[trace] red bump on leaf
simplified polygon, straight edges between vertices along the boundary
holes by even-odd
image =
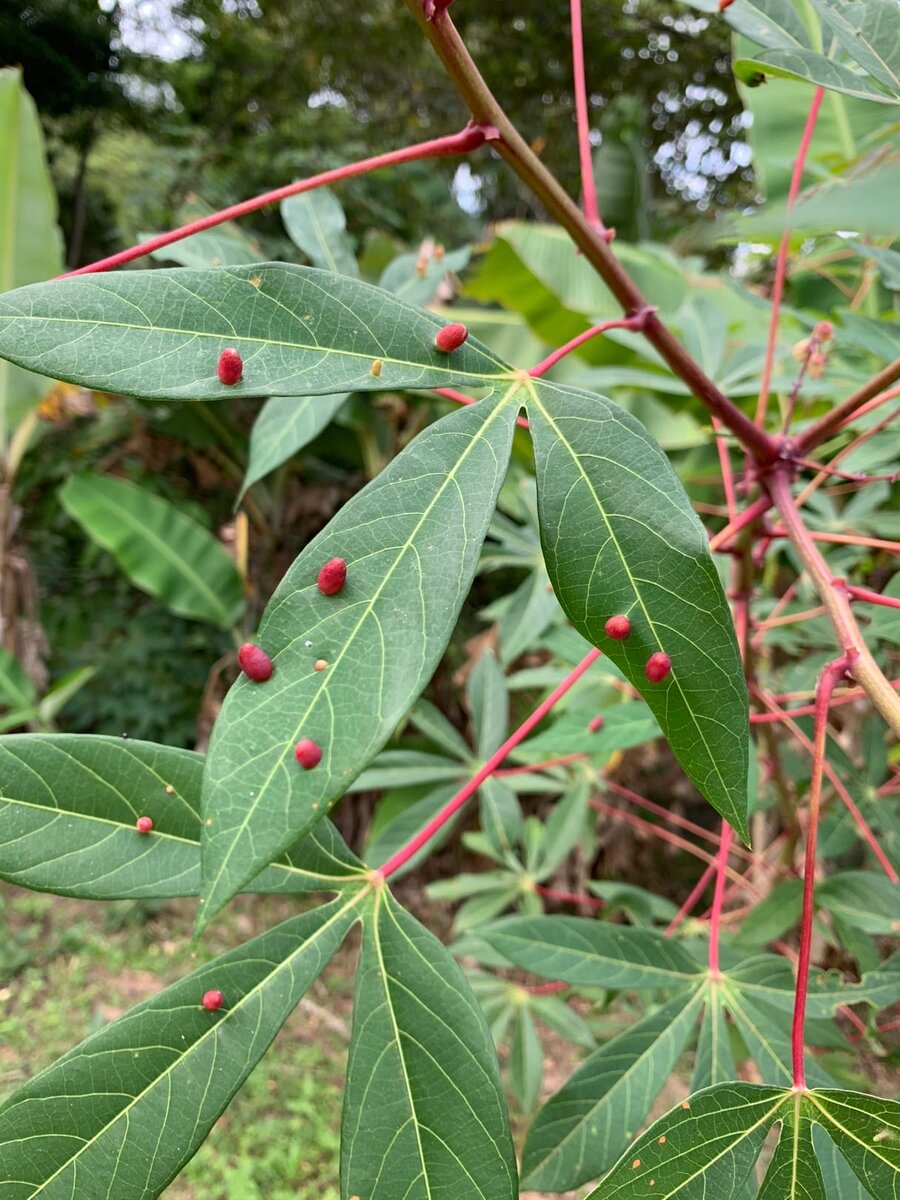
[[[734,0],[719,0],[718,5],[719,13],[730,7]]]
[[[238,659],[240,667],[247,676],[255,682],[264,682],[271,677],[274,667],[271,659],[260,647],[252,643],[244,643],[238,651]]]
[[[241,381],[243,372],[243,362],[240,354],[234,348],[226,348],[220,355],[217,368],[218,377],[221,383],[227,385],[235,385]]]
[[[210,990],[204,994],[201,1001],[203,1008],[209,1011],[216,1011],[221,1008],[224,1002],[224,997],[221,991],[215,990]]]
[[[631,630],[631,626],[629,618],[623,615],[617,615],[610,618],[605,624],[605,631],[608,636],[615,640],[623,640],[628,636]]]
[[[153,820],[148,816],[140,816],[136,822],[136,828],[139,833],[144,834],[149,834],[153,828]]]
[[[302,739],[295,747],[295,757],[299,765],[307,770],[314,768],[318,765],[322,757],[322,751],[320,746],[315,742],[310,739]]]
[[[588,726],[589,732],[594,733],[601,731],[605,723],[605,719],[603,715],[597,715],[589,721]]]
[[[448,353],[460,347],[468,339],[468,330],[466,326],[460,323],[451,323],[439,330],[435,338],[435,346],[439,351]]]
[[[665,678],[671,670],[671,660],[669,656],[663,652],[655,652],[648,660],[645,666],[645,675],[650,682],[659,682]]]
[[[333,558],[324,565],[319,572],[317,581],[319,590],[325,595],[330,596],[340,593],[345,585],[347,574],[347,563],[341,558]]]

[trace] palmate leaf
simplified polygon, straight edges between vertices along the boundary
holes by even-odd
[[[511,1200],[518,1196],[516,1164],[494,1047],[482,1010],[460,969],[445,947],[382,889],[365,916],[362,958],[357,978],[352,1034],[342,1125],[342,1196],[379,1200],[432,1200],[445,1196],[479,1200]]]
[[[747,839],[748,700],[732,619],[708,547],[706,535],[666,457],[637,420],[595,395],[543,383],[531,390],[527,406],[535,452],[542,538],[547,566],[559,602],[578,631],[606,652],[640,691],[662,727],[672,749],[699,790],[738,831]],[[651,653],[663,651],[673,660],[671,674],[660,683],[648,683],[643,670]],[[620,642],[605,636],[605,620],[619,613],[629,616],[632,633]]]
[[[434,337],[445,322],[360,281],[311,268],[276,263],[201,270],[180,269],[111,273],[35,285],[0,295],[0,356],[39,372],[96,388],[161,399],[212,400],[227,396],[299,396],[400,387],[429,388],[450,385],[489,386],[510,369],[472,338],[450,356],[435,350]],[[245,361],[242,381],[230,387],[220,383],[215,370],[221,350],[236,347]],[[383,363],[379,377],[370,374],[375,359]]]
[[[508,917],[478,932],[495,949],[519,967],[545,977],[585,987],[626,988],[685,987],[698,980],[703,969],[683,948],[654,931],[600,922],[587,918],[556,916]]]
[[[0,1109],[0,1199],[5,1200],[66,1200],[96,1198],[147,1200],[157,1197],[194,1153],[302,996],[333,955],[358,917],[367,888],[287,921],[217,959],[137,1007],[84,1042],[9,1098]],[[214,987],[226,997],[218,1013],[201,1008],[201,996]]]
[[[641,1123],[685,1048],[704,1000],[705,988],[697,984],[604,1045],[583,1062],[566,1083],[539,1112],[529,1130],[522,1161],[523,1182],[528,1186],[542,1191],[562,1191],[597,1177],[610,1167]]]
[[[94,541],[110,551],[129,579],[141,589],[159,598],[172,612],[228,628],[239,618],[244,606],[243,588],[234,561],[213,534],[170,502],[148,490],[121,479],[87,472],[70,477],[59,492],[60,503]]]
[[[229,693],[213,731],[204,786],[203,868],[204,898],[200,927],[265,864],[314,826],[385,742],[431,676],[447,644],[476,569],[480,549],[507,466],[517,411],[516,401],[502,398],[453,412],[421,433],[373,482],[346,504],[323,532],[308,545],[289,570],[264,612],[257,639],[276,664],[272,680],[262,687],[242,678]],[[315,583],[320,566],[337,555],[348,562],[347,584],[338,596],[322,596]],[[299,738],[311,738],[323,748],[321,765],[304,773],[294,760],[294,747]],[[318,658],[330,664],[322,671],[313,669]]]
[[[843,1089],[820,1089],[808,1094],[808,1110],[834,1143],[857,1177],[872,1196],[882,1200],[896,1200],[900,1195],[900,1103]]]
[[[741,1191],[761,1149],[766,1133],[788,1102],[792,1093],[782,1088],[734,1082],[718,1085],[695,1094],[657,1121],[629,1147],[602,1182],[585,1200],[716,1200],[730,1200]]]
[[[134,740],[92,735],[22,734],[0,739],[0,878],[33,889],[89,899],[165,898],[198,895],[200,890],[200,796],[204,757],[188,751]],[[313,832],[248,883],[248,891],[288,893],[339,890],[359,884],[365,871],[329,821],[320,823]],[[140,815],[149,815],[154,823],[153,833],[142,837],[134,826]]]

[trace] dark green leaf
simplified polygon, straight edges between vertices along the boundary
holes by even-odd
[[[226,396],[298,396],[401,387],[428,388],[449,385],[490,386],[498,376],[509,377],[509,369],[472,338],[450,356],[435,350],[434,339],[442,320],[402,303],[371,285],[311,268],[275,263],[197,271],[182,269],[111,273],[35,285],[0,295],[0,355],[28,367],[95,388],[164,399],[209,400]],[[219,353],[231,345],[244,357],[243,381],[229,388],[218,381],[216,370]],[[381,376],[373,378],[370,367],[375,359],[383,361]]]
[[[543,1073],[543,1053],[540,1040],[528,1007],[521,1005],[517,1008],[509,1052],[509,1074],[511,1090],[525,1113],[530,1113],[536,1105]]]
[[[316,824],[393,732],[397,724],[427,682],[442,655],[475,572],[480,549],[506,469],[517,410],[516,402],[487,400],[441,419],[416,438],[375,480],[353,498],[296,559],[273,596],[260,623],[258,640],[276,664],[271,682],[261,686],[240,678],[227,696],[213,732],[204,785],[203,924],[263,866]],[[347,584],[338,596],[323,596],[315,583],[320,566],[337,555],[348,561]],[[316,769],[303,772],[294,760],[294,747],[299,738],[311,738],[322,747],[323,759]],[[326,670],[314,671],[317,658],[329,662]]]
[[[749,1175],[769,1128],[791,1100],[792,1093],[784,1089],[734,1082],[718,1085],[697,1093],[654,1123],[625,1153],[603,1181],[585,1200],[701,1200],[730,1200],[740,1190]]]
[[[708,547],[708,538],[667,459],[638,422],[603,398],[540,382],[527,402],[535,450],[543,545],[549,571],[559,602],[579,632],[603,649],[642,693],[684,769],[702,793],[743,836],[747,836],[748,718],[747,694],[731,616]],[[648,683],[643,668],[652,653],[662,650],[672,658],[672,673],[660,683]],[[604,633],[605,620],[616,614],[628,615],[633,629],[626,639],[616,642]],[[597,531],[588,543],[585,529]]]
[[[22,665],[4,646],[0,645],[0,704],[4,707],[26,709],[36,704],[37,694],[35,686]]]
[[[822,1126],[868,1191],[879,1200],[895,1200],[900,1194],[900,1102],[840,1089],[819,1089],[808,1094],[807,1100],[810,1107],[815,1110],[814,1117]]]
[[[421,255],[411,253],[405,254],[393,260],[385,269],[379,281],[380,287],[395,294],[399,298],[410,304],[423,305],[431,300],[448,271],[461,272],[469,262],[470,251],[467,246],[445,254],[440,259],[432,255],[426,258],[424,270],[420,270]]]
[[[468,705],[476,735],[476,752],[479,758],[486,759],[497,750],[507,736],[509,719],[508,695],[504,675],[493,652],[487,650],[478,659],[468,678],[466,690]]]
[[[378,828],[374,836],[365,848],[365,860],[371,867],[380,867],[395,853],[410,841],[442,810],[458,789],[456,784],[438,788],[410,804]],[[452,833],[458,820],[458,815],[454,814],[436,835],[399,869],[393,877],[397,878],[417,867],[441,847]]]
[[[757,1200],[828,1200],[811,1136],[813,1125],[809,1112],[810,1104],[798,1094],[780,1110],[781,1128],[780,1136]]]
[[[868,933],[875,934],[890,934],[900,932],[900,889],[882,873],[860,871],[843,871],[823,881],[816,891],[816,898],[819,903],[847,922]]]
[[[204,758],[188,751],[133,740],[91,735],[25,734],[3,737],[0,748],[0,878],[33,889],[92,899],[160,898],[197,895],[200,889],[200,791]],[[247,885],[250,891],[292,893],[338,889],[359,881],[363,870],[330,822],[326,821]],[[150,816],[155,825],[152,834],[141,836],[134,825],[140,815]]]
[[[518,966],[548,978],[583,986],[614,988],[684,987],[696,979],[702,969],[681,946],[668,940],[656,932],[598,922],[585,918],[559,916],[509,917],[479,932],[485,940]]]
[[[228,628],[239,618],[244,606],[243,588],[233,560],[210,532],[170,502],[137,485],[115,478],[86,472],[69,478],[59,493],[60,502],[93,540],[111,552],[130,580],[141,589],[161,599],[172,612]]]
[[[0,1109],[1,1193],[10,1200],[68,1200],[107,1197],[150,1200],[160,1195],[187,1160],[191,1158],[310,984],[336,951],[357,916],[362,891],[352,899],[342,898],[288,921],[214,961],[140,1005],[84,1042],[13,1095]],[[226,997],[223,1008],[214,1014],[201,1007],[201,996],[214,987]]]
[[[694,1070],[691,1083],[691,1091],[698,1091],[716,1084],[727,1082],[736,1078],[735,1065],[730,1042],[729,1031],[722,1002],[722,989],[720,981],[710,981],[695,1055]]]
[[[342,1195],[377,1200],[427,1200],[441,1196],[509,1200],[518,1196],[515,1160],[493,1043],[480,1007],[458,966],[438,940],[382,891],[365,921],[362,959],[358,971],[342,1130]]]
[[[541,1191],[564,1191],[600,1175],[613,1164],[642,1123],[653,1102],[683,1052],[703,1002],[704,988],[688,990],[604,1045],[588,1058],[539,1112],[529,1130],[522,1161],[523,1180],[528,1186]]]

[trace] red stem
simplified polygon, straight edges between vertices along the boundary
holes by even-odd
[[[710,551],[716,551],[743,529],[768,511],[772,507],[772,502],[768,496],[761,496],[719,532],[710,538]]]
[[[716,435],[715,439],[720,465],[729,519],[729,522],[734,522],[738,514],[734,478],[728,446],[722,432],[722,425],[718,417],[712,416],[712,424]]]
[[[778,253],[772,292],[770,321],[768,339],[755,420],[758,427],[764,424],[770,389],[776,348],[781,305],[787,269],[787,260],[792,228],[788,222],[783,234]],[[824,88],[817,87],[813,96],[794,166],[787,201],[787,214],[793,209],[800,187],[813,134],[824,95]]]
[[[900,599],[884,595],[876,592],[869,589],[848,585],[847,590],[851,598],[882,606],[896,608],[900,608]]]
[[[664,935],[669,936],[694,908],[707,886],[709,881],[717,869],[717,863],[713,862],[708,864],[701,876],[675,916],[665,930]]]
[[[496,137],[496,131],[491,126],[470,124],[458,133],[426,141],[338,167],[271,191],[206,216],[113,255],[60,276],[64,278],[108,270],[158,250],[179,240],[298,194],[389,166],[428,158],[456,156],[469,153]]]
[[[820,676],[816,692],[816,713],[803,882],[803,900],[794,1012],[792,1026],[792,1049],[793,1087],[800,1089],[806,1088],[804,1057],[804,1036],[814,909],[814,894],[817,838],[830,698],[835,687],[851,664],[852,653],[845,653],[841,658],[827,665]]]
[[[709,961],[709,973],[712,978],[719,978],[719,938],[725,882],[729,851],[733,834],[731,826],[723,820],[722,825],[719,850],[715,865],[716,879],[713,903],[710,921]]]
[[[508,755],[561,699],[600,656],[601,650],[592,649],[582,660],[514,732],[486,762],[483,766],[425,827],[404,846],[388,859],[379,872],[383,879],[387,879],[413,857],[446,823],[478,789]]]
[[[536,884],[534,888],[535,892],[546,898],[575,905],[585,905],[599,909],[605,907],[605,902],[600,898],[573,893]]]
[[[554,981],[530,987],[526,990],[532,995],[554,994],[566,989],[569,985],[561,981]]]
[[[529,370],[528,374],[534,378],[540,377],[560,360],[581,345],[598,335],[612,329],[626,329],[640,332],[644,328],[647,316],[656,309],[648,307],[633,316],[605,321],[586,330],[555,350],[543,360]]]
[[[606,232],[600,215],[591,155],[590,127],[585,72],[582,21],[581,0],[570,0],[571,26],[571,35],[578,144],[582,189],[582,202],[586,219],[601,233]]]

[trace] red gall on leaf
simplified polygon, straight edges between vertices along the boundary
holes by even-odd
[[[719,12],[721,12],[728,8],[735,0],[719,0],[718,4],[718,8]]]
[[[605,723],[605,719],[603,715],[597,715],[589,721],[588,726],[589,732],[594,733],[601,731]]]
[[[329,665],[327,661],[323,659],[318,659],[314,664],[314,669],[318,672],[324,670]]]
[[[216,1011],[220,1009],[224,1002],[224,997],[222,992],[217,990],[210,990],[204,994],[201,1001],[203,1008],[209,1011]]]
[[[381,374],[383,366],[383,360],[379,359],[374,359],[370,368],[370,374],[375,377],[379,377]]]
[[[153,828],[153,820],[148,816],[140,816],[136,822],[136,828],[139,833],[145,835],[150,833]]]
[[[319,590],[325,595],[330,596],[335,595],[341,592],[345,584],[347,576],[347,563],[341,558],[333,558],[324,565],[319,572],[317,582]]]
[[[629,618],[623,615],[617,615],[608,619],[604,626],[607,636],[615,640],[623,640],[628,636],[631,630],[631,626]]]
[[[645,666],[645,674],[647,679],[651,682],[660,682],[670,673],[672,664],[669,656],[663,652],[655,652],[648,660]]]
[[[217,368],[218,378],[223,385],[235,385],[241,381],[243,372],[243,362],[240,354],[234,348],[226,348],[220,355]]]
[[[461,346],[468,339],[468,330],[466,326],[460,323],[451,323],[439,330],[435,338],[435,345],[438,350],[445,353],[449,353]]]
[[[252,643],[244,643],[238,651],[238,662],[244,673],[254,682],[264,682],[271,677],[274,667],[271,659],[260,647]]]
[[[320,746],[315,742],[310,739],[302,739],[295,747],[295,757],[299,765],[306,770],[315,768],[321,760],[322,756],[322,751]]]

